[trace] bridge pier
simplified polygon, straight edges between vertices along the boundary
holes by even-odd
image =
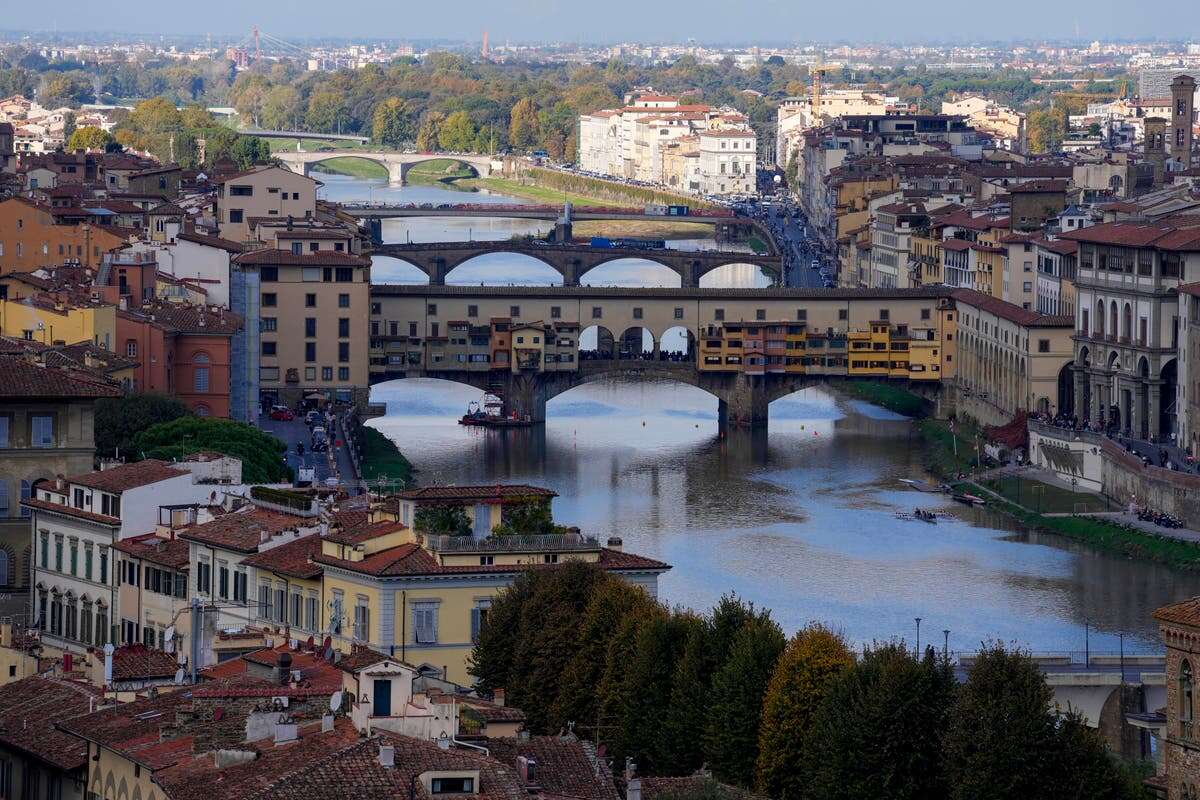
[[[719,430],[724,431],[730,428],[755,428],[768,426],[770,396],[765,385],[766,376],[747,376],[741,372],[726,379],[728,385],[714,391],[718,398],[718,418]]]
[[[528,375],[508,374],[501,389],[505,410],[510,413],[516,413],[518,417],[526,418],[535,423],[544,423],[546,419],[546,404],[551,393],[549,387],[550,376],[535,374]]]
[[[406,175],[409,165],[402,163],[397,163],[393,161],[389,161],[386,166],[389,174],[389,184],[394,185],[403,186],[406,182]]]

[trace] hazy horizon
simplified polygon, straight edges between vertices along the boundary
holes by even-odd
[[[107,5],[89,0],[65,0],[47,9],[27,4],[11,8],[4,21],[6,32],[91,33],[226,37],[248,32],[252,25],[279,37],[311,38],[334,37],[359,39],[477,41],[486,28],[493,46],[504,42],[679,43],[692,39],[708,44],[787,44],[799,42],[975,42],[1127,40],[1200,40],[1200,18],[1191,2],[1164,0],[1153,7],[1158,14],[1129,14],[1129,6],[1106,0],[1085,8],[1024,0],[1011,0],[1003,10],[940,0],[912,0],[908,3],[866,0],[845,7],[783,0],[743,0],[732,13],[728,1],[694,0],[684,17],[675,6],[615,0],[595,6],[552,0],[511,0],[502,7],[486,0],[459,0],[449,12],[446,7],[402,6],[382,0],[360,0],[350,13],[319,0],[294,0],[285,13],[276,6],[259,11],[253,3],[214,0],[204,5],[205,20],[189,20],[194,5],[173,14],[172,4],[140,0]]]

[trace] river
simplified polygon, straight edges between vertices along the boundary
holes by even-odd
[[[501,433],[461,427],[455,422],[478,391],[440,380],[401,380],[375,387],[371,400],[387,404],[387,415],[371,423],[397,442],[427,483],[521,481],[547,486],[560,494],[554,505],[555,518],[599,537],[620,536],[627,549],[672,563],[659,585],[665,602],[705,609],[730,590],[767,608],[788,632],[816,619],[843,630],[854,642],[915,637],[917,616],[921,618],[921,640],[941,645],[947,629],[951,650],[970,650],[993,638],[1041,652],[1084,651],[1086,624],[1092,652],[1117,652],[1120,633],[1128,652],[1162,651],[1150,614],[1157,606],[1200,593],[1200,575],[1102,553],[1058,537],[1029,533],[993,511],[946,506],[942,497],[909,492],[898,479],[923,475],[911,425],[905,418],[813,388],[772,403],[770,432],[718,435],[715,399],[692,387],[673,384],[612,382],[584,385],[551,401],[545,426]],[[323,175],[329,199],[395,199],[405,202],[462,202],[462,194],[428,186],[390,187],[374,182]],[[548,283],[550,275],[518,256],[495,255],[460,268],[479,270],[463,283]],[[432,241],[462,237],[466,220],[426,219],[388,222],[384,235],[390,240]],[[622,285],[678,285],[646,262],[633,261],[601,280]],[[536,228],[524,222],[470,220],[470,236],[499,238]],[[935,525],[897,519],[894,513],[939,504],[952,516]],[[417,282],[424,277],[405,265],[386,265],[374,272],[376,282]],[[733,272],[711,285],[755,285]],[[470,202],[488,202],[476,193]]]

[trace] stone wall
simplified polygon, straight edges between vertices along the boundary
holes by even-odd
[[[194,736],[193,752],[202,753],[218,750],[236,750],[247,741],[247,729],[260,733],[264,730],[263,721],[270,714],[286,715],[297,720],[319,719],[328,709],[329,693],[288,697],[286,707],[276,708],[271,696],[241,696],[233,694],[217,696],[207,692],[193,697],[191,708],[178,711],[175,722],[169,731],[164,727],[163,736],[181,737]]]

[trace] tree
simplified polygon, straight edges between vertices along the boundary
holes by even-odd
[[[529,98],[521,98],[513,107],[510,113],[509,136],[510,143],[513,147],[525,150],[533,148],[539,137],[538,112],[533,100]]]
[[[275,483],[290,480],[291,472],[281,457],[287,448],[283,442],[251,425],[226,419],[188,416],[155,425],[136,434],[132,445],[139,456],[169,460],[177,460],[200,451],[214,451],[239,458],[242,462],[242,475],[244,483]]]
[[[267,129],[282,130],[293,130],[298,128],[300,119],[302,115],[302,101],[296,89],[289,85],[275,85],[266,94],[263,101],[261,113],[261,122]]]
[[[372,137],[375,142],[390,147],[399,147],[412,138],[412,132],[407,115],[404,101],[395,97],[390,97],[377,105],[372,116]]]
[[[564,533],[566,529],[553,523],[550,502],[538,500],[509,505],[502,510],[502,522],[494,527],[492,533],[497,536],[520,535],[544,535]]]
[[[942,763],[940,733],[945,729],[956,686],[950,665],[929,650],[920,661],[901,642],[869,647],[856,664],[837,675],[814,717],[801,768],[805,780],[804,796],[865,800],[885,797],[897,800],[937,800],[948,797]]]
[[[180,401],[160,394],[144,393],[129,395],[123,398],[98,400],[95,407],[95,438],[97,455],[104,457],[121,457],[138,459],[138,455],[134,450],[133,441],[135,434],[159,424],[190,415],[188,407]]]
[[[704,738],[706,758],[718,780],[747,788],[753,785],[758,751],[758,737],[765,693],[776,663],[785,645],[785,639],[778,625],[764,613],[755,617],[742,626],[734,637],[726,659],[719,661],[713,679]]]
[[[346,108],[343,95],[337,92],[329,90],[314,92],[310,97],[304,122],[307,129],[320,132],[339,132],[348,119]]]
[[[1117,798],[1126,796],[1122,778],[1100,737],[1071,712],[1060,719],[1053,705],[1053,694],[1041,670],[1028,654],[993,643],[982,649],[959,692],[945,737],[945,762],[951,797],[957,800],[987,800],[1013,797],[1042,798]]]
[[[238,135],[229,150],[230,157],[237,162],[240,168],[246,169],[255,164],[270,161],[272,156],[269,145],[265,139],[253,136]]]
[[[473,147],[476,134],[476,129],[469,115],[463,111],[458,111],[448,116],[439,130],[438,140],[443,150],[453,152],[463,152],[470,151]]]
[[[615,577],[607,576],[605,580],[598,582],[578,624],[579,634],[575,650],[565,670],[559,692],[550,712],[550,729],[560,729],[573,722],[577,731],[598,735],[596,723],[599,708],[598,688],[604,675],[607,655],[613,640],[624,619],[633,615],[645,615],[653,602],[643,590]]]
[[[666,710],[661,733],[663,743],[661,747],[663,757],[677,774],[691,774],[704,764],[703,738],[696,733],[704,730],[707,722],[707,708],[711,693],[712,675],[715,665],[710,649],[712,644],[712,623],[707,619],[704,624],[691,629],[673,669],[670,700]]]
[[[539,581],[545,579],[545,573],[529,571],[518,575],[511,585],[494,597],[485,622],[481,627],[475,646],[468,658],[468,670],[475,679],[480,690],[487,693],[506,688],[515,667],[516,652],[520,635],[519,622],[524,607],[531,597]]]
[[[99,127],[91,126],[84,126],[75,130],[67,141],[66,150],[71,151],[82,150],[105,150],[110,143],[114,141],[113,136]]]
[[[434,151],[438,149],[440,128],[445,117],[441,112],[431,111],[422,116],[417,134],[416,145],[418,150],[424,152]]]
[[[760,733],[756,790],[775,800],[801,800],[806,797],[803,778],[795,766],[802,760],[805,744],[811,739],[813,719],[833,681],[841,672],[854,665],[854,657],[842,636],[818,624],[813,624],[794,635],[777,664],[765,696]]]
[[[1055,151],[1063,138],[1063,124],[1062,115],[1054,110],[1036,109],[1027,114],[1027,123],[1028,137],[1030,150],[1036,153],[1046,153]]]
[[[77,118],[75,113],[69,111],[64,114],[63,125],[63,135],[65,140],[69,140],[76,130],[77,126]]]
[[[415,515],[414,526],[416,530],[435,535],[465,536],[471,534],[471,523],[464,508],[460,506],[437,506],[418,509]]]

